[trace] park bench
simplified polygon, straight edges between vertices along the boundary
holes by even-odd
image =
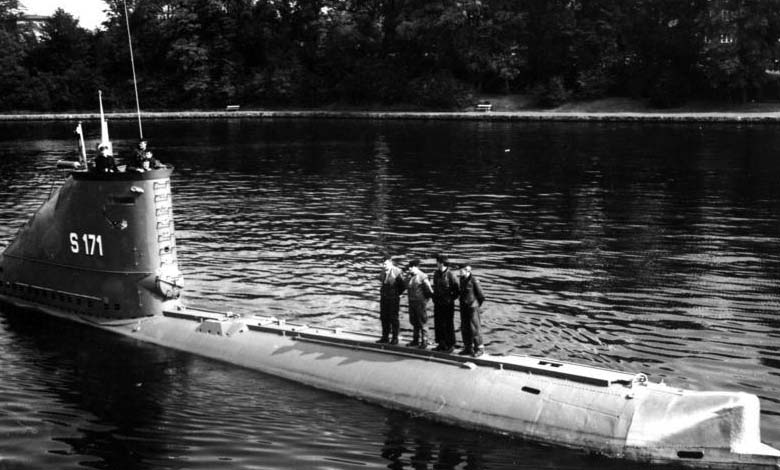
[[[225,111],[237,111],[240,109],[240,105],[227,105],[225,109]]]
[[[492,104],[490,103],[480,103],[475,106],[476,110],[477,111],[484,112],[488,112],[492,111]]]

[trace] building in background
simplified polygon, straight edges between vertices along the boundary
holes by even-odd
[[[42,38],[43,30],[46,21],[51,17],[42,15],[21,15],[16,21],[17,30],[22,36],[38,41]]]

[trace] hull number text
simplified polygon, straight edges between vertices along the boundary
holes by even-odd
[[[69,235],[70,246],[72,253],[76,254],[81,253],[92,256],[103,256],[102,236],[93,234],[84,234],[79,237],[79,234],[72,232]]]

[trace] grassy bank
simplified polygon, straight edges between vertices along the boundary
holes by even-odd
[[[203,119],[246,118],[258,119],[271,118],[281,119],[290,118],[365,119],[462,120],[519,121],[619,121],[623,122],[640,121],[663,122],[780,122],[780,103],[753,103],[734,105],[703,103],[694,103],[678,108],[661,110],[650,108],[638,101],[619,98],[585,102],[569,103],[554,109],[534,109],[521,97],[488,96],[480,98],[480,102],[486,101],[492,103],[492,110],[487,112],[472,109],[452,112],[429,111],[357,110],[332,109],[290,110],[243,109],[236,111],[214,110],[172,111],[142,111],[143,119]],[[0,121],[43,121],[62,120],[66,121],[95,120],[100,116],[96,113],[0,113]],[[114,120],[137,119],[134,112],[107,113],[108,118]]]

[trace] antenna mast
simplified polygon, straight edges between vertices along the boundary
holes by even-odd
[[[127,31],[128,40],[131,63],[132,70],[136,104],[137,109],[137,113],[139,132],[139,138],[143,141],[143,131],[142,127],[139,97],[137,85],[136,73],[135,69],[134,60],[133,49],[130,31],[128,10],[127,9],[126,0],[123,0]]]

